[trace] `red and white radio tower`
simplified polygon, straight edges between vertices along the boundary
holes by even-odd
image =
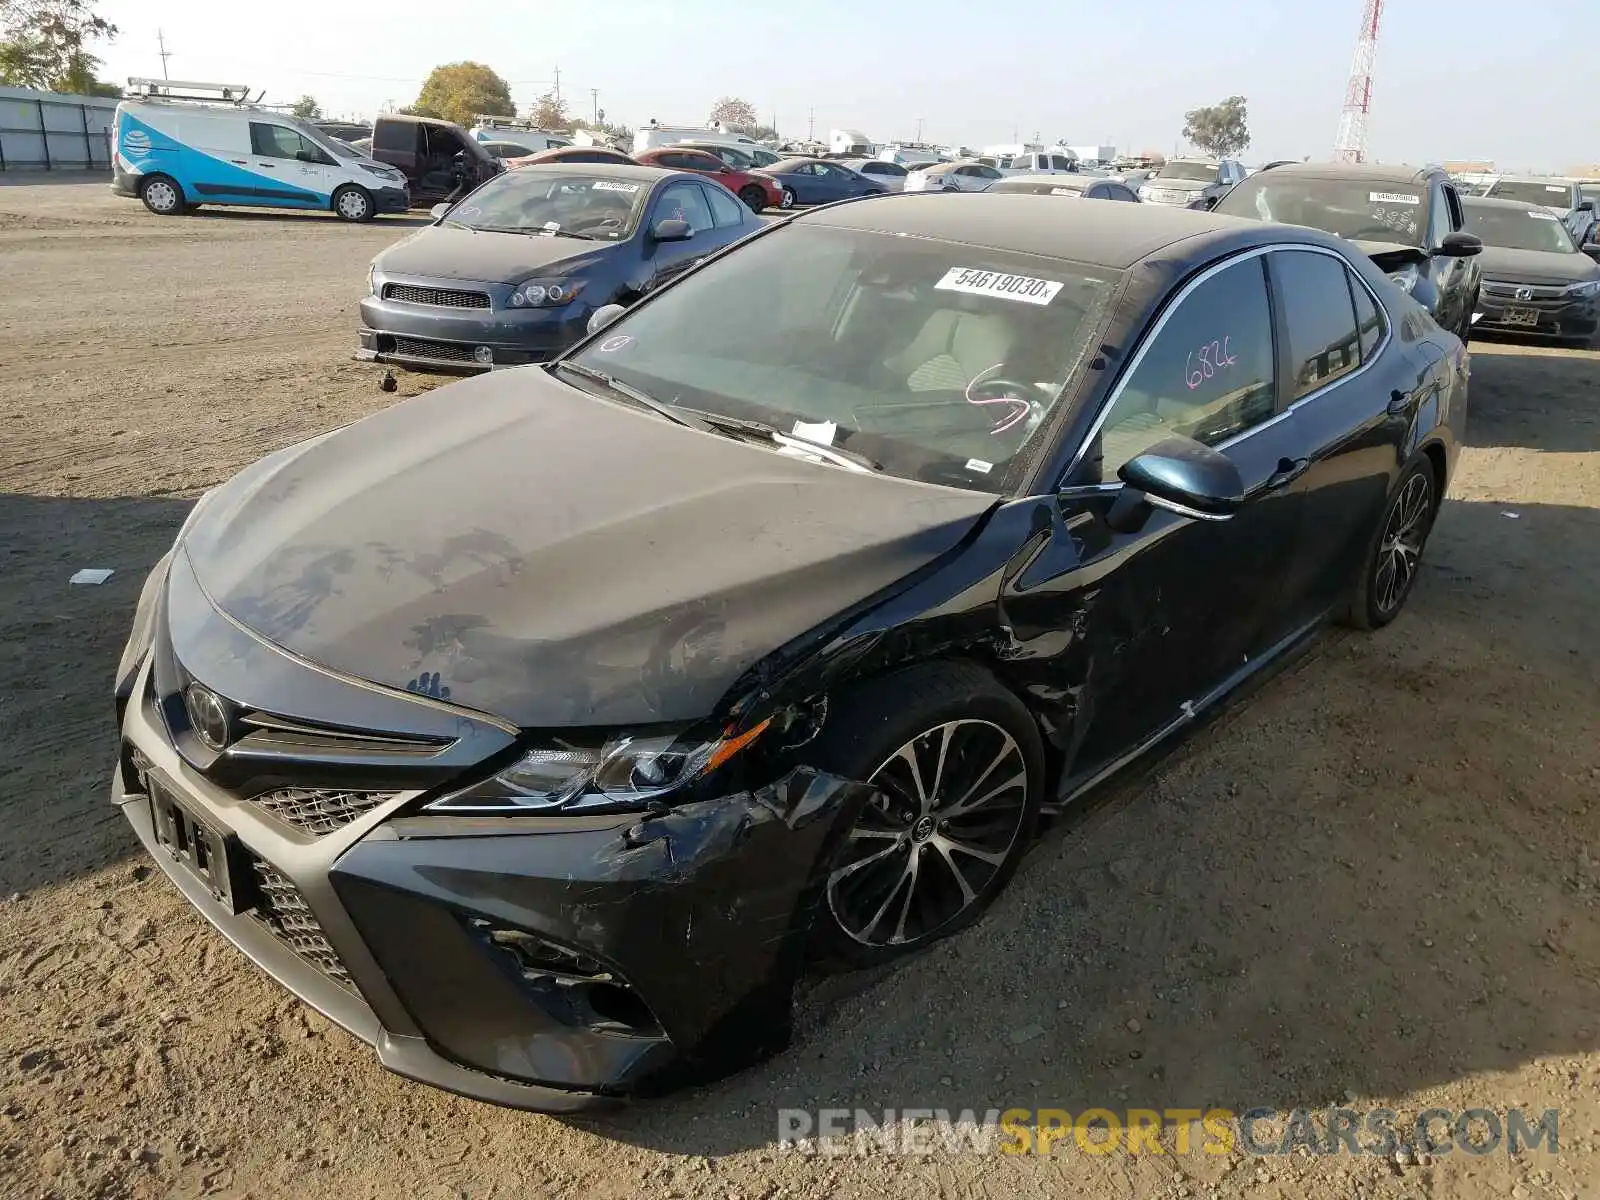
[[[1368,117],[1370,111],[1372,80],[1383,0],[1366,0],[1334,151],[1334,161],[1359,163],[1365,161]]]

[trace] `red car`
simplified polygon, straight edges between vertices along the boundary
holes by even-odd
[[[740,198],[754,212],[760,213],[767,206],[781,206],[783,195],[781,187],[769,177],[759,173],[738,171],[711,153],[683,147],[667,146],[644,151],[633,156],[640,164],[694,172],[713,177]]]
[[[509,169],[535,164],[552,163],[608,163],[624,165],[632,164],[636,161],[622,152],[603,147],[578,146],[550,148],[530,155],[505,160]]]

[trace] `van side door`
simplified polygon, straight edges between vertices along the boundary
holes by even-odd
[[[332,157],[293,128],[269,121],[252,119],[249,123],[252,154],[250,158],[253,171],[261,177],[261,184],[253,189],[255,197],[244,202],[279,207],[321,208],[328,204],[332,189],[328,186],[325,168],[333,166]]]

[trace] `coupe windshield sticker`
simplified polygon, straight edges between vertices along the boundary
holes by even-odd
[[[599,353],[610,353],[621,350],[632,343],[631,335],[619,334],[610,337],[601,342],[597,348]]]
[[[639,184],[622,183],[602,180],[592,183],[592,190],[603,191],[613,191],[631,194],[636,192],[641,188]]]
[[[971,268],[954,267],[950,269],[934,287],[939,290],[946,290],[985,295],[1038,305],[1048,305],[1063,286],[1061,282]]]
[[[1381,192],[1371,192],[1369,196],[1369,202],[1376,204],[1380,203],[1397,204],[1412,206],[1418,206],[1422,203],[1420,196],[1408,194]]]
[[[455,215],[461,218],[470,218],[479,216],[482,210],[479,206],[471,205],[455,210]]]
[[[1531,210],[1527,214],[1530,218],[1548,221],[1556,221],[1557,217],[1551,212],[1540,210]]]
[[[1073,196],[1077,194],[1074,189],[1063,187],[1052,187],[1049,194],[1061,196]]]
[[[968,459],[965,465],[966,469],[973,472],[983,474],[987,474],[991,472],[993,468],[993,464],[976,458]]]
[[[1567,193],[1567,188],[1555,185],[1546,185],[1545,190],[1552,193],[1563,194]]]

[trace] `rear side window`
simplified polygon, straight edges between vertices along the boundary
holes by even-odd
[[[743,223],[745,210],[743,205],[722,187],[712,183],[703,189],[709,202],[713,221],[717,227],[737,226]]]
[[[1306,251],[1282,251],[1271,254],[1277,295],[1281,297],[1288,338],[1291,369],[1291,399],[1301,397],[1354,370],[1359,363],[1357,326],[1346,268],[1338,258]]]
[[[374,149],[412,153],[416,151],[418,139],[417,132],[419,127],[407,122],[380,120],[376,126],[373,141]]]
[[[1199,284],[1166,318],[1117,394],[1099,433],[1100,481],[1112,482],[1123,464],[1165,438],[1178,434],[1215,446],[1272,417],[1275,406],[1275,386],[1273,329],[1262,259],[1257,256],[1229,266]]]
[[[1361,281],[1351,273],[1346,274],[1354,301],[1359,335],[1359,353],[1362,362],[1370,361],[1381,339],[1386,327],[1382,313]]]

